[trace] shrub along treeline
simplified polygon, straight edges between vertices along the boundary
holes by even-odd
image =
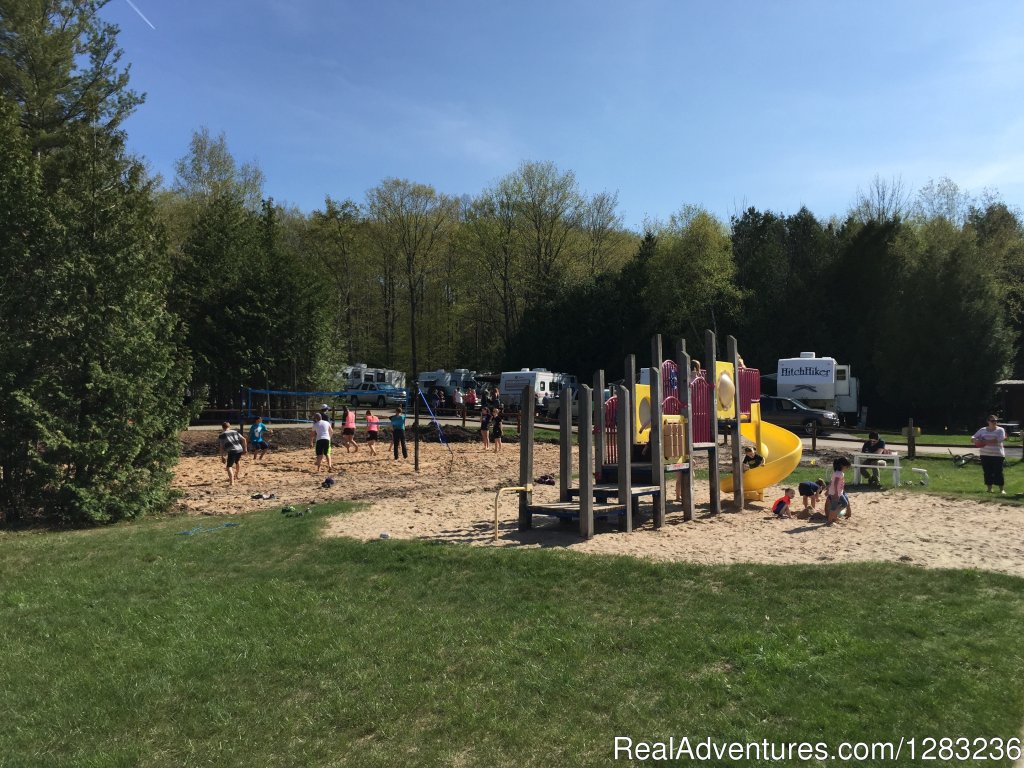
[[[236,406],[242,385],[297,389],[338,386],[337,373],[345,363],[364,362],[401,369],[546,367],[587,376],[602,366],[615,378],[628,351],[645,355],[650,333],[689,340],[691,354],[702,354],[703,328],[736,335],[747,364],[773,371],[776,359],[810,349],[854,365],[874,420],[914,418],[937,427],[971,423],[990,405],[996,379],[1024,373],[1017,349],[1024,292],[1024,236],[1019,215],[995,198],[973,199],[946,179],[910,195],[899,183],[875,180],[844,218],[821,221],[805,208],[791,215],[749,208],[726,223],[692,205],[636,234],[624,228],[615,193],[581,191],[573,173],[544,162],[527,162],[476,195],[454,197],[413,181],[387,178],[358,201],[326,198],[322,208],[307,214],[272,201],[258,166],[235,162],[224,136],[197,130],[167,186],[160,186],[125,149],[124,119],[143,102],[128,86],[113,28],[98,16],[106,0],[10,3],[0,15],[0,402],[0,509],[8,522],[47,513],[73,522],[113,520],[164,506],[186,400]]]

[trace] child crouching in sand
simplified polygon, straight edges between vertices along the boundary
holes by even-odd
[[[828,490],[828,501],[826,505],[827,520],[826,524],[831,525],[838,519],[840,511],[845,507],[847,520],[852,516],[852,511],[848,497],[845,492],[845,470],[851,467],[851,462],[843,456],[835,460],[833,464],[834,470]]]
[[[772,506],[772,511],[776,517],[787,519],[792,517],[790,509],[790,505],[796,494],[793,488],[784,488],[784,495],[775,501]]]
[[[803,501],[803,512],[810,514],[816,511],[816,506],[822,493],[826,487],[826,483],[820,478],[815,481],[804,481],[799,483],[798,487],[799,493]]]

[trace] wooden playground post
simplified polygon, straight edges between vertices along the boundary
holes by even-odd
[[[907,458],[912,460],[916,458],[916,438],[913,418],[912,417],[908,419],[908,454]]]
[[[524,487],[532,485],[534,461],[533,451],[534,441],[534,417],[532,408],[527,411],[521,423],[520,434],[520,485]],[[532,528],[532,514],[530,510],[532,503],[532,491],[524,491],[519,493],[519,529],[524,530]],[[534,395],[533,387],[529,385],[523,389],[523,402],[532,403]]]
[[[605,451],[605,403],[604,398],[605,380],[604,369],[596,372],[594,378],[593,415],[593,422],[596,426],[596,438],[594,442],[593,468],[595,477],[600,483],[603,470]],[[581,461],[581,475],[583,471],[583,465]]]
[[[656,334],[652,337],[651,346],[651,366],[657,370],[659,375],[660,375],[663,358],[662,345],[662,338],[661,334]]]
[[[572,432],[571,391],[568,387],[563,387],[560,395],[559,428],[559,462],[560,466],[559,479],[559,501],[569,503],[572,472],[572,451],[571,436]],[[580,473],[585,472],[585,463]]]
[[[631,417],[631,404],[630,389],[624,386],[619,386],[618,393],[617,428],[618,460],[618,496],[620,504],[625,504],[625,532],[632,533],[632,487],[631,470],[632,433],[630,427],[632,421]]]
[[[720,477],[718,463],[718,422],[717,413],[716,334],[710,330],[705,330],[705,366],[709,383],[710,414],[711,428],[711,440],[712,446],[709,450],[709,473],[711,514],[721,514]]]
[[[682,494],[683,517],[684,521],[692,520],[693,512],[693,424],[691,391],[689,382],[690,366],[690,357],[687,352],[685,339],[681,339],[678,343],[676,349],[676,361],[678,369],[679,382],[679,398],[681,402],[681,409],[685,416],[684,435],[685,457],[688,467],[682,474]]]
[[[741,438],[741,400],[737,340],[731,334],[727,338],[727,361],[732,364],[734,372],[734,395],[735,427],[733,432],[732,449],[733,487],[734,494],[733,505],[737,511],[741,511],[745,506]],[[755,446],[755,451],[759,451],[759,446]]]
[[[662,385],[659,365],[651,368],[650,392],[651,410],[651,428],[649,442],[650,448],[651,470],[652,485],[658,486],[658,491],[653,500],[653,506],[654,528],[660,528],[664,525],[666,505],[666,488],[664,464],[662,405]],[[658,345],[660,353],[660,336]]]
[[[592,410],[592,391],[586,384],[579,387],[579,465],[580,469],[579,484],[580,499],[579,526],[580,536],[584,539],[591,539],[594,534],[594,519],[593,498],[594,476],[588,469],[593,453]],[[603,414],[603,402],[600,407]]]
[[[635,402],[636,368],[636,359],[634,354],[628,354],[625,359],[624,367],[625,384],[629,397],[630,404]],[[627,423],[629,438],[629,445],[632,445],[635,426],[634,415],[631,410],[627,412]]]

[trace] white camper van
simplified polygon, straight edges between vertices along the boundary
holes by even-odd
[[[519,371],[502,372],[499,385],[501,402],[505,408],[521,409],[521,397],[523,388],[530,385],[534,388],[534,410],[542,407],[545,398],[552,390],[552,386],[562,382],[562,374],[557,374],[542,368],[528,369],[524,368]]]
[[[845,416],[846,423],[856,423],[859,412],[859,381],[851,375],[850,365],[839,365],[833,357],[817,357],[814,352],[802,352],[798,358],[787,358],[778,360],[777,381],[777,395],[798,400],[813,408],[831,410]]]
[[[347,389],[352,390],[357,390],[365,383],[385,384],[400,389],[405,388],[406,382],[406,376],[404,372],[391,369],[375,368],[368,367],[364,362],[342,368],[342,376],[345,380]]]

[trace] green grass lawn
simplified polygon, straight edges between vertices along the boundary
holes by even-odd
[[[318,536],[325,517],[346,512],[336,505],[296,519],[268,511],[234,518],[241,525],[182,536],[181,530],[221,525],[222,518],[148,520],[90,532],[0,534],[0,708],[0,764],[15,766],[188,766],[432,765],[499,766],[611,765],[614,737],[792,741],[880,740],[930,736],[1018,736],[1024,715],[1023,580],[989,573],[926,570],[890,565],[705,567],[590,556],[555,550],[488,549],[390,540],[364,544]]]
[[[920,445],[948,446],[956,452],[957,447],[967,450],[972,449],[971,434],[960,434],[940,433],[938,434],[924,434],[916,436],[916,442]],[[897,432],[879,432],[879,437],[888,444],[899,445],[906,445],[908,438]],[[865,442],[868,438],[868,431],[856,432],[836,432],[828,437],[845,438]],[[1007,439],[1007,444],[1020,446],[1021,437],[1012,437]]]

